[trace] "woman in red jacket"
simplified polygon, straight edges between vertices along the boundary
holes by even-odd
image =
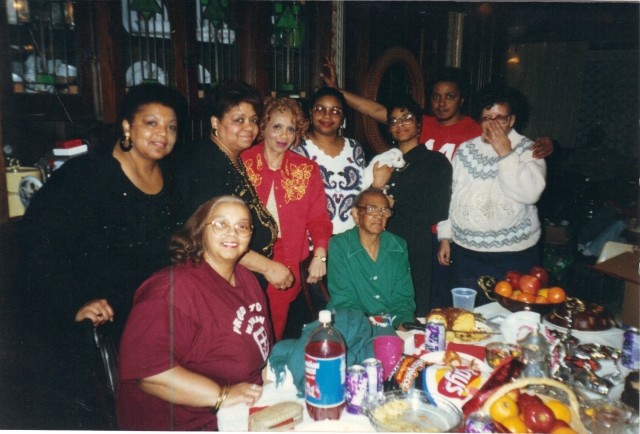
[[[242,153],[241,157],[245,165],[248,176],[257,191],[258,195],[278,224],[279,232],[274,248],[274,261],[280,262],[288,266],[294,274],[296,281],[289,289],[277,288],[270,284],[267,289],[267,293],[276,339],[280,340],[284,332],[290,303],[295,299],[301,288],[298,263],[309,256],[309,247],[308,234],[311,238],[314,257],[309,268],[309,283],[315,283],[326,274],[326,259],[328,243],[332,233],[332,225],[326,206],[325,192],[318,164],[290,151],[290,147],[299,145],[307,131],[308,123],[298,102],[288,98],[266,100],[261,122],[260,137],[263,142]]]

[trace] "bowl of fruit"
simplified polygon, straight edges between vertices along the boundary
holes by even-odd
[[[566,292],[558,286],[548,286],[548,274],[543,268],[535,266],[527,275],[517,271],[509,271],[502,280],[498,281],[490,276],[483,276],[479,279],[478,283],[490,300],[496,301],[502,306],[511,312],[524,311],[532,311],[544,315],[551,313],[559,305],[566,300]]]
[[[587,432],[580,416],[580,405],[574,392],[565,385],[555,380],[544,378],[523,378],[499,387],[484,403],[481,411],[491,417],[496,428],[495,432],[507,433],[514,432],[523,433],[527,432],[561,434],[582,434]]]

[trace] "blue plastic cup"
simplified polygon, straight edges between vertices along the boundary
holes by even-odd
[[[475,300],[477,291],[469,288],[455,288],[451,290],[453,298],[453,307],[457,308],[461,308],[470,311],[474,311]]]

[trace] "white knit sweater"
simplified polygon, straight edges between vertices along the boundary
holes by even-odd
[[[449,219],[438,224],[438,239],[451,239],[457,244],[470,250],[486,252],[508,252],[521,251],[536,244],[540,236],[540,225],[535,204],[545,188],[546,165],[543,159],[534,159],[530,149],[533,144],[531,140],[512,130],[508,135],[512,145],[512,152],[504,157],[500,158],[490,144],[483,142],[480,136],[462,144],[457,151],[452,162],[453,168],[452,196],[449,212]]]

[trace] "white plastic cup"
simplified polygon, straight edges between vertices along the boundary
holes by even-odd
[[[470,311],[474,311],[475,300],[477,291],[469,288],[455,288],[451,290],[453,298],[453,307],[457,308],[461,308]]]

